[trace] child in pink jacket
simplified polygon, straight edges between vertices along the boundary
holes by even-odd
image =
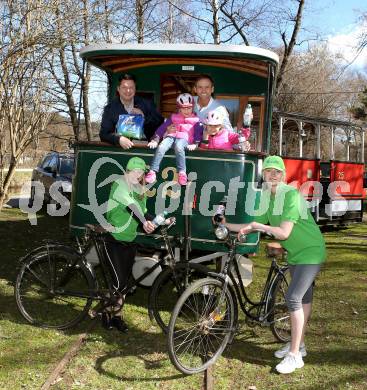
[[[240,134],[232,132],[224,128],[223,123],[223,117],[220,111],[213,110],[208,113],[205,124],[205,128],[200,145],[201,148],[212,149],[216,149],[231,150],[235,149],[243,151],[247,151],[250,150],[250,145],[247,140],[250,135],[250,128],[243,128]]]
[[[160,164],[165,154],[170,148],[174,148],[178,173],[178,181],[180,185],[186,185],[187,181],[186,166],[185,149],[194,150],[200,142],[201,138],[202,127],[197,116],[193,112],[193,107],[194,101],[192,96],[186,92],[178,96],[177,101],[178,112],[174,114],[161,125],[156,131],[148,145],[152,149],[157,148],[156,152],[151,163],[150,170],[145,177],[146,183],[152,183],[156,181],[156,174],[159,170]]]

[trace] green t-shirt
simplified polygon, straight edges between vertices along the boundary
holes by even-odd
[[[111,232],[114,238],[121,241],[131,242],[136,238],[139,221],[133,215],[132,211],[127,206],[134,203],[139,209],[143,215],[146,213],[146,196],[142,196],[133,190],[133,186],[129,186],[126,182],[124,178],[122,178],[115,181],[112,185],[109,197],[106,217],[108,222],[115,227],[115,232]]]
[[[326,253],[325,243],[319,228],[313,218],[302,195],[294,188],[294,187],[284,184],[278,186],[276,195],[270,195],[269,206],[263,214],[255,217],[254,221],[264,224],[268,224],[275,227],[280,226],[281,222],[286,221],[295,223],[288,239],[279,241],[282,247],[288,251],[288,255],[287,259],[289,264],[318,264],[325,261]],[[265,192],[261,195],[265,197]]]

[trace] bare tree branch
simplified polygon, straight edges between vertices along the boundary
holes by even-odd
[[[283,79],[284,73],[291,55],[295,46],[298,33],[300,29],[302,18],[302,14],[304,6],[304,0],[296,0],[298,3],[298,7],[297,12],[295,16],[292,21],[294,25],[291,37],[288,43],[286,36],[286,32],[282,32],[281,36],[284,46],[283,56],[281,62],[276,81],[276,88],[278,88]]]

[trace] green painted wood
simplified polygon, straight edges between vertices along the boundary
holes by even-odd
[[[233,211],[234,215],[227,218],[232,222],[249,222],[253,218],[245,213],[245,203],[246,195],[258,200],[258,191],[253,184],[256,177],[257,155],[247,155],[240,153],[228,153],[217,151],[208,152],[199,150],[187,154],[187,172],[197,177],[193,182],[190,190],[177,184],[173,187],[168,187],[168,193],[164,192],[162,183],[173,180],[176,172],[175,157],[173,151],[169,151],[163,159],[157,182],[150,190],[151,195],[148,200],[148,210],[152,215],[177,203],[177,209],[169,215],[176,215],[177,224],[169,233],[183,240],[184,234],[184,223],[185,195],[187,200],[195,200],[193,209],[189,208],[191,214],[191,240],[192,248],[213,251],[227,251],[227,247],[215,238],[210,216],[205,215],[204,209],[207,208],[207,212],[212,216],[214,206],[220,202],[224,195],[228,195],[229,188],[235,191],[235,183],[239,181],[244,183],[243,188],[238,188],[238,194]],[[154,152],[148,148],[138,147],[125,151],[120,148],[98,144],[85,144],[76,145],[76,172],[73,182],[73,189],[70,220],[72,234],[79,234],[83,232],[83,228],[86,223],[100,223],[93,210],[93,202],[95,210],[105,211],[111,183],[101,185],[109,176],[122,174],[119,165],[124,168],[129,158],[133,156],[140,156],[149,164]],[[250,253],[256,250],[258,239],[258,234],[251,234],[247,244],[241,246],[240,253]],[[153,247],[160,246],[160,242],[155,239],[154,235],[139,234],[137,241]],[[94,178],[92,164],[101,164]],[[205,195],[210,200],[205,208]]]

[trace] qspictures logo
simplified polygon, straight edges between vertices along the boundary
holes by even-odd
[[[271,198],[270,188],[263,182],[259,191],[257,188],[259,183],[250,183],[242,182],[238,176],[230,179],[227,185],[220,180],[213,180],[198,184],[198,172],[188,172],[188,185],[186,186],[184,200],[180,199],[183,189],[177,182],[177,173],[175,167],[167,167],[161,172],[162,180],[157,187],[155,184],[145,185],[137,183],[133,184],[129,182],[128,176],[123,166],[114,159],[109,157],[99,157],[92,165],[88,173],[87,184],[88,203],[78,203],[73,206],[87,210],[101,226],[110,231],[122,231],[130,223],[130,219],[124,226],[116,228],[107,221],[106,216],[108,211],[119,206],[124,200],[113,198],[100,200],[98,194],[107,186],[107,193],[113,183],[127,187],[129,192],[154,198],[154,211],[156,215],[165,211],[170,214],[177,213],[184,215],[191,215],[194,201],[199,213],[204,217],[212,217],[218,206],[210,201],[214,194],[220,194],[227,197],[226,216],[233,216],[244,206],[245,213],[250,216],[257,216],[266,213],[269,207]],[[286,187],[287,191],[281,190],[276,193],[273,212],[280,215],[283,210],[286,193],[294,187],[298,187],[299,193],[308,194],[308,199],[299,203],[299,213],[301,218],[307,218],[307,210],[318,205],[322,200],[324,188],[318,181],[308,181],[299,186],[297,182],[289,183],[291,187]],[[42,183],[35,181],[30,184],[34,187],[34,203],[30,206],[27,199],[21,199],[20,204],[21,210],[28,215],[28,219],[32,225],[37,225],[37,212],[41,210],[45,191]],[[47,213],[52,216],[65,216],[70,210],[70,202],[63,194],[59,183],[54,183],[50,188],[50,196],[53,200],[52,204],[47,204]],[[339,214],[348,211],[347,201],[338,193],[338,189],[345,193],[349,191],[349,183],[342,181],[331,182],[327,189],[328,197],[332,200],[337,199],[339,204]],[[107,171],[120,172],[111,174],[107,178],[99,179]],[[327,212],[332,213],[332,206],[326,208]],[[257,201],[261,190],[260,202]],[[168,180],[168,176],[173,176],[172,180]]]

